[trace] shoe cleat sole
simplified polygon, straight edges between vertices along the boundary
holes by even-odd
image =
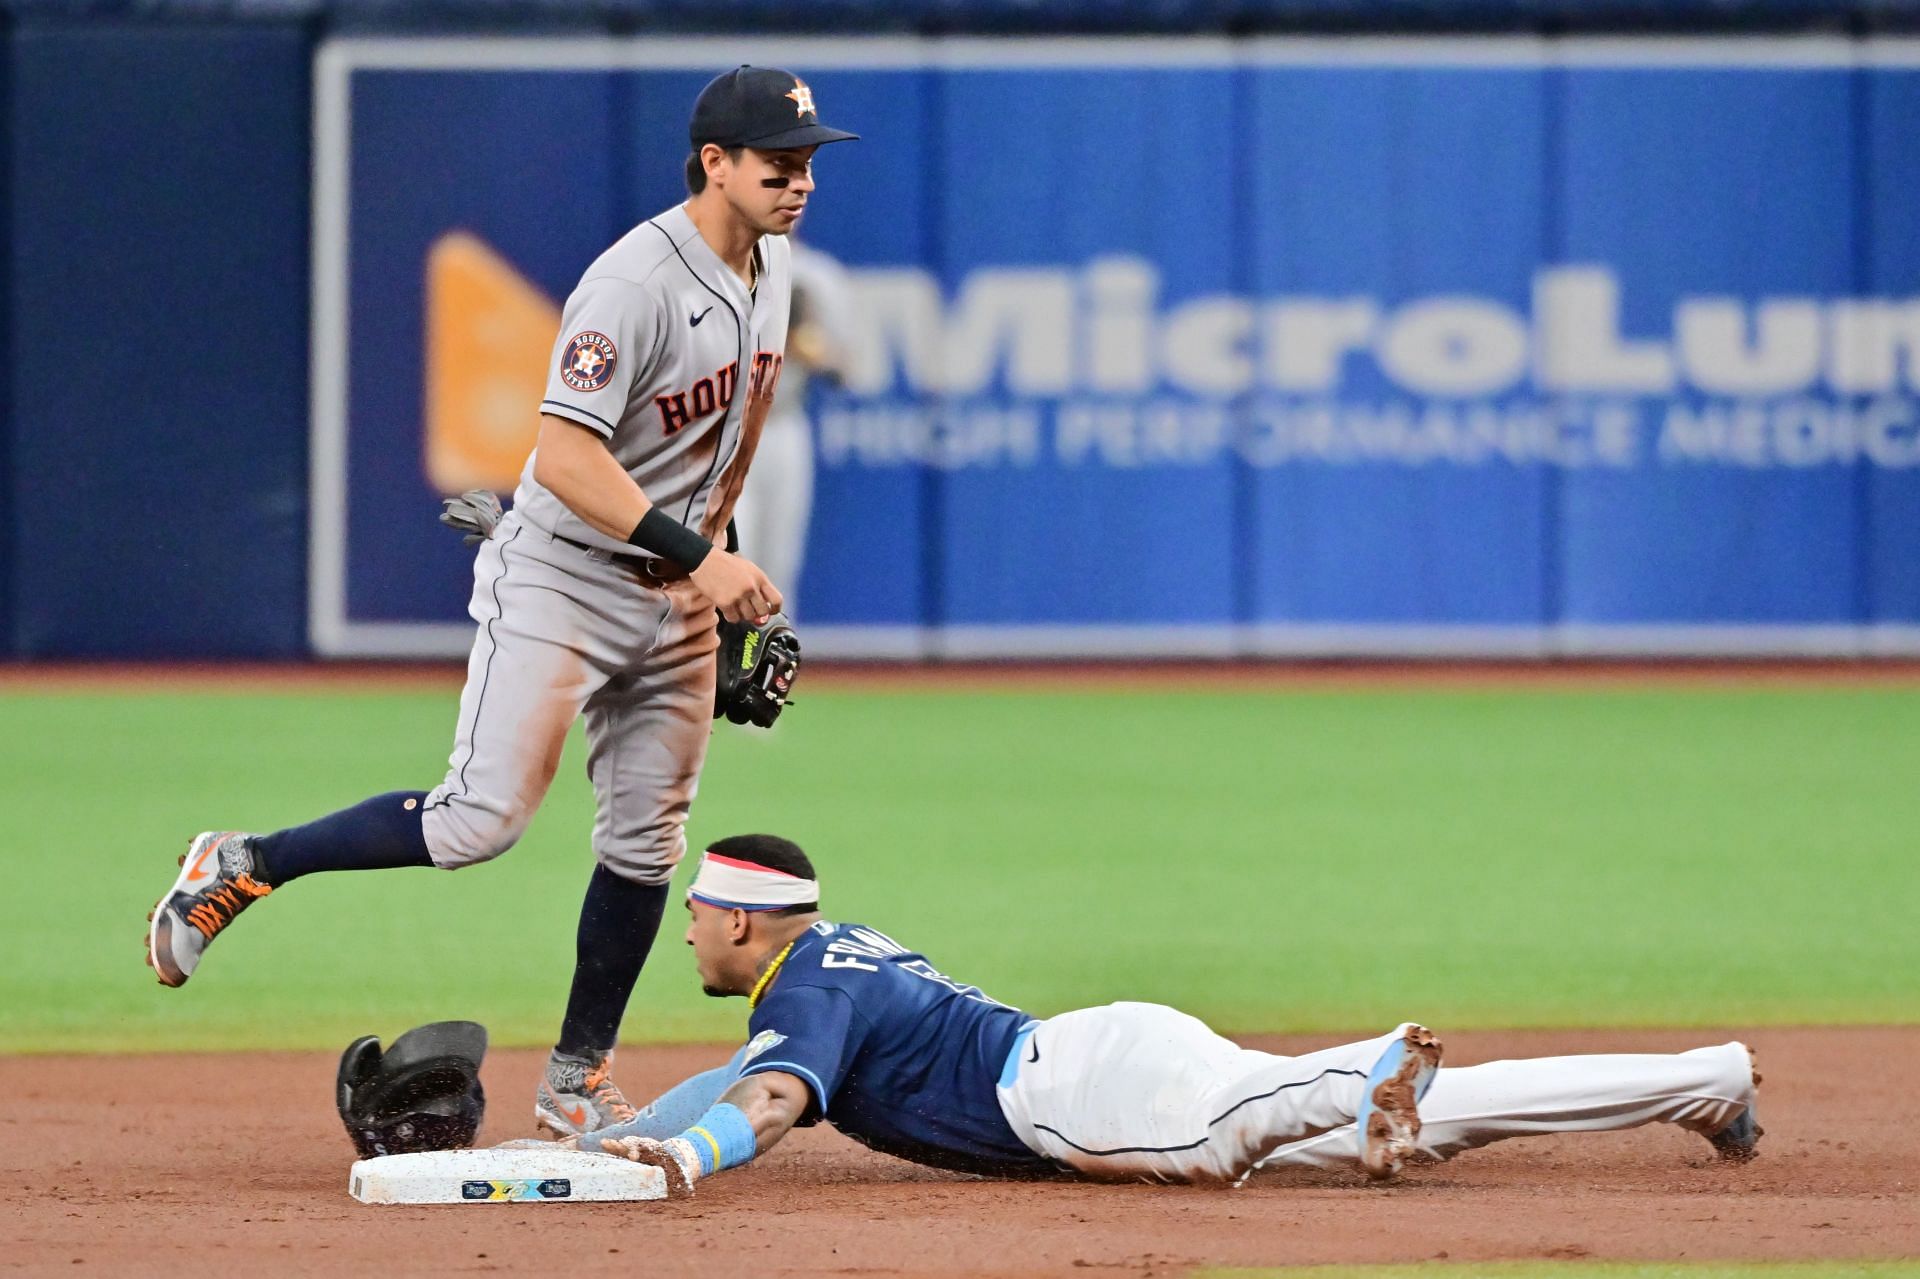
[[[1439,1037],[1425,1027],[1410,1024],[1400,1039],[1383,1052],[1369,1073],[1356,1123],[1362,1165],[1368,1176],[1377,1181],[1395,1177],[1416,1148],[1421,1126],[1417,1105],[1429,1089],[1440,1064],[1443,1050]]]
[[[1747,1050],[1750,1074],[1756,1097],[1735,1119],[1717,1133],[1707,1135],[1719,1160],[1728,1163],[1746,1163],[1758,1158],[1758,1144],[1766,1131],[1759,1121],[1757,1114],[1757,1091],[1763,1079],[1757,1064],[1757,1055],[1751,1046],[1744,1045]]]

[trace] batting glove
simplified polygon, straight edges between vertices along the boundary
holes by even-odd
[[[630,1136],[618,1139],[602,1139],[602,1150],[635,1162],[661,1169],[664,1174],[668,1199],[684,1199],[693,1196],[693,1183],[700,1177],[701,1162],[692,1144],[684,1138],[676,1137],[663,1141],[637,1136]]]

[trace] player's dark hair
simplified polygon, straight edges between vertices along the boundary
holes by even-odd
[[[702,148],[695,148],[690,152],[685,165],[685,181],[690,194],[699,195],[707,186],[707,178],[702,160]],[[736,146],[724,149],[731,160],[737,163],[745,147]]]
[[[803,850],[793,841],[769,834],[750,834],[724,838],[708,846],[709,852],[809,880],[817,878],[815,869]],[[774,918],[818,912],[819,907],[817,901],[765,912]]]

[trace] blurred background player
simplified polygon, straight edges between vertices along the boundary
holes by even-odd
[[[754,466],[734,512],[742,547],[782,589],[785,614],[795,617],[805,557],[814,485],[815,445],[808,410],[808,395],[821,383],[836,385],[842,380],[853,335],[851,327],[852,290],[844,266],[830,254],[792,238],[792,308],[786,357],[774,404],[759,445]]]

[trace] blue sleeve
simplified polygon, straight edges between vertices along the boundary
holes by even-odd
[[[738,1079],[741,1065],[752,1045],[745,1045],[738,1049],[728,1063],[685,1079],[639,1110],[634,1119],[594,1132],[596,1138],[618,1140],[628,1136],[637,1136],[659,1140],[678,1135],[697,1122]]]
[[[825,1117],[866,1036],[867,1026],[844,991],[820,986],[781,984],[755,1010],[750,1021],[751,1040],[766,1045],[742,1066],[741,1077],[766,1071],[782,1071],[804,1080],[812,1091],[814,1117]]]

